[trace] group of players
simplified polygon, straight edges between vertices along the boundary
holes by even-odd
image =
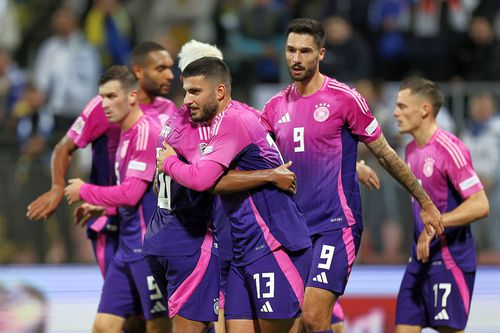
[[[361,241],[362,227],[358,178],[370,188],[380,186],[372,169],[356,161],[358,140],[364,142],[384,167],[413,196],[414,232],[413,252],[402,282],[397,304],[396,333],[413,333],[429,326],[444,332],[462,332],[467,322],[476,267],[469,224],[489,213],[488,202],[472,164],[467,148],[453,135],[437,127],[435,118],[445,98],[435,83],[424,79],[408,79],[401,84],[394,114],[401,132],[415,137],[406,150],[406,164],[389,146],[362,96],[346,85],[320,73],[319,64],[325,54],[322,24],[312,19],[294,19],[286,30],[285,57],[293,83],[270,99],[261,112],[231,98],[231,76],[219,50],[212,46],[190,41],[179,54],[185,98],[180,109],[164,97],[173,79],[173,60],[162,46],[148,41],[134,47],[129,68],[114,65],[100,77],[99,95],[92,99],[52,153],[52,188],[27,207],[29,219],[46,219],[66,196],[69,202],[86,201],[75,212],[76,220],[85,223],[105,280],[93,332],[132,331],[138,315],[145,320],[147,332],[204,332],[212,329],[231,332],[343,332],[343,315],[338,299],[344,292]],[[94,152],[89,184],[75,178],[64,184],[72,152],[91,143]]]

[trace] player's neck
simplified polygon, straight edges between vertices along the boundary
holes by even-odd
[[[226,108],[228,104],[231,100],[230,96],[229,98],[225,98],[225,99],[221,101],[217,110],[207,123],[211,124],[213,120],[218,115],[225,111]]]
[[[414,131],[411,133],[419,147],[426,145],[431,139],[435,133],[437,131],[438,127],[436,122],[434,122],[430,124],[423,125],[418,129]]]
[[[313,94],[319,90],[320,90],[326,78],[318,70],[309,81],[295,81],[295,86],[297,90],[298,93],[302,96],[308,96]]]
[[[146,93],[143,89],[140,89],[138,93],[138,99],[140,104],[147,105],[151,104],[154,100],[156,96],[150,95]]]
[[[123,120],[120,124],[121,131],[124,132],[128,130],[134,126],[136,122],[140,119],[143,114],[142,110],[140,109],[138,105],[136,105],[133,109]]]

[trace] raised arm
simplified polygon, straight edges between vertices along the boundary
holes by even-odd
[[[398,181],[419,203],[422,209],[421,212],[421,217],[428,234],[432,234],[434,230],[438,234],[442,234],[443,230],[443,222],[440,214],[428,195],[423,189],[414,175],[405,163],[388,144],[384,136],[380,134],[380,137],[367,145],[371,152],[376,156],[380,163],[394,179]]]
[[[72,154],[77,148],[72,139],[65,135],[56,145],[53,150],[51,158],[51,174],[52,182],[51,189],[41,195],[28,205],[27,212],[27,217],[31,220],[37,220],[46,219],[52,215],[60,203],[64,196],[65,177],[71,161]]]

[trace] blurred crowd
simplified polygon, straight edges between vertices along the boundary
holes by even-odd
[[[0,221],[0,263],[65,262],[89,262],[92,256],[83,231],[72,226],[71,208],[63,207],[46,223],[28,222],[25,216],[26,205],[50,183],[50,155],[52,148],[97,91],[97,79],[102,70],[113,64],[127,64],[131,48],[138,41],[153,40],[164,45],[174,58],[184,43],[192,39],[215,44],[221,48],[233,74],[234,97],[257,106],[251,93],[259,86],[283,86],[289,82],[283,51],[285,28],[291,18],[310,17],[322,21],[327,35],[327,54],[321,65],[321,72],[353,86],[366,98],[390,143],[401,154],[407,139],[399,135],[392,115],[394,108],[394,85],[409,75],[419,75],[443,83],[450,103],[457,90],[464,91],[461,109],[449,103],[438,119],[442,127],[458,134],[470,148],[475,168],[486,188],[492,209],[488,220],[472,224],[480,263],[500,263],[500,122],[497,109],[500,93],[500,0],[139,0],[0,0]],[[411,223],[409,199],[387,174],[380,170],[382,190],[370,192],[363,189],[365,231],[359,261],[365,263],[405,263],[411,242]],[[88,156],[82,154],[71,175],[84,176],[88,166]],[[183,93],[178,80],[169,97],[180,105]],[[360,150],[360,158],[374,168],[380,167],[366,151]]]

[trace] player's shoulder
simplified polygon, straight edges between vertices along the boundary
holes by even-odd
[[[264,106],[263,111],[266,111],[270,109],[274,109],[271,107],[282,102],[287,100],[288,98],[292,93],[294,88],[294,84],[291,84],[281,90],[274,95],[266,102]]]
[[[84,108],[81,113],[81,116],[85,118],[89,118],[93,113],[99,112],[103,112],[102,103],[102,98],[100,95],[96,95],[90,100]]]
[[[455,163],[457,167],[461,168],[467,164],[467,156],[469,153],[468,149],[462,141],[456,136],[454,134],[443,129],[438,128],[437,132],[433,141],[435,147],[438,151],[440,156],[445,157]]]
[[[335,95],[337,97],[344,98],[348,100],[357,100],[364,98],[357,92],[355,88],[351,87],[347,84],[339,81],[335,79],[325,76],[324,90],[331,94]]]

